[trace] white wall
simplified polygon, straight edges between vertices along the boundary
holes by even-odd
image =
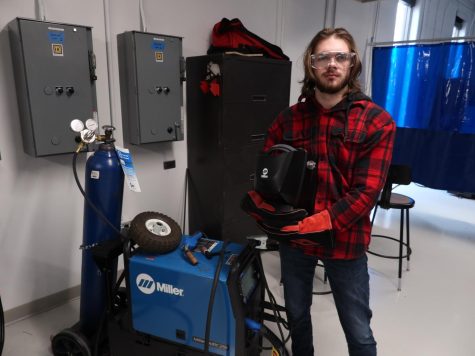
[[[81,255],[83,201],[75,185],[71,169],[71,155],[65,155],[43,158],[31,158],[23,152],[8,37],[5,27],[15,17],[35,18],[35,0],[1,0],[0,5],[0,186],[0,290],[5,311],[79,284]],[[387,36],[392,37],[394,14],[388,13],[395,10],[395,0],[384,0],[379,3],[379,21],[375,24],[378,2],[362,3],[352,0],[316,1],[311,0],[143,0],[147,32],[183,36],[183,51],[185,57],[204,54],[208,48],[211,27],[223,17],[239,17],[247,28],[269,41],[280,45],[293,62],[291,103],[297,99],[303,74],[301,67],[302,53],[313,35],[335,18],[335,26],[345,26],[354,34],[360,51],[364,52],[368,39],[375,35],[377,40],[387,40]],[[118,144],[122,143],[121,117],[116,42],[116,35],[124,31],[140,29],[139,0],[86,0],[80,1],[44,0],[46,20],[93,26],[93,46],[97,57],[97,89],[99,117],[102,124],[112,121],[117,128]],[[186,167],[186,141],[155,144],[131,148],[143,193],[124,192],[123,220],[129,220],[142,211],[151,210],[167,214],[181,224],[183,218],[184,190],[184,174]],[[438,0],[438,12],[431,8],[430,14],[439,18],[453,9],[448,0]],[[426,19],[423,32],[434,32],[434,28],[446,28],[439,22]],[[106,43],[111,47],[110,65],[111,87],[109,92]],[[176,169],[163,171],[163,160],[176,160]],[[104,4],[109,4],[110,32],[106,31]],[[80,178],[84,173],[85,156],[79,162]]]
[[[8,310],[80,283],[81,254],[78,248],[82,241],[82,225],[83,201],[75,185],[71,169],[71,155],[64,155],[42,158],[32,158],[23,152],[6,24],[16,17],[35,18],[37,6],[33,0],[3,0],[0,4],[0,121],[0,199],[1,203],[0,226],[0,289],[4,309]],[[282,16],[283,2],[279,0],[239,1],[226,0],[180,1],[163,0],[159,1],[144,1],[145,23],[149,32],[183,36],[184,57],[206,54],[212,26],[224,17],[241,19],[247,28],[271,42],[282,41]],[[139,1],[122,0],[104,1],[85,0],[80,2],[53,0],[44,0],[47,21],[79,24],[93,26],[93,44],[97,59],[97,90],[99,118],[102,125],[111,121],[117,128],[118,145],[122,144],[121,114],[116,46],[116,34],[130,30],[140,30]],[[168,143],[152,144],[141,147],[130,147],[143,193],[132,193],[126,190],[124,196],[123,220],[129,220],[142,211],[152,210],[167,214],[181,224],[183,219],[184,191],[184,175],[186,167],[186,141]],[[111,85],[110,97],[112,103],[110,111],[106,43],[110,44],[112,56],[110,65]],[[176,169],[164,171],[162,161],[176,159]],[[104,4],[109,5],[110,31],[106,31]],[[80,157],[79,174],[83,178],[85,157]]]

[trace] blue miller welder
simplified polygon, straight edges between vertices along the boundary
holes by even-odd
[[[130,224],[120,231],[120,214],[122,202],[123,176],[113,143],[112,127],[105,127],[106,135],[95,137],[93,124],[93,130],[80,128],[82,142],[72,160],[76,181],[85,198],[85,218],[83,244],[83,259],[80,320],[77,324],[56,334],[52,340],[52,351],[56,355],[167,356],[221,355],[236,356],[252,356],[261,354],[264,337],[270,344],[269,350],[273,356],[287,355],[284,344],[262,323],[263,319],[285,322],[279,314],[284,310],[272,303],[273,316],[264,311],[270,304],[264,301],[264,293],[267,289],[259,253],[250,244],[244,245],[205,238],[202,233],[182,237],[180,227],[170,218],[160,213],[146,212],[137,215]],[[81,188],[75,168],[77,154],[86,143],[93,143],[96,139],[102,143],[86,165],[86,192]],[[122,253],[124,257],[124,271],[117,280],[117,259]]]
[[[249,322],[262,320],[262,309],[263,287],[259,257],[251,247],[233,243],[227,244],[221,241],[201,239],[197,245],[205,248],[210,257],[201,251],[195,250],[196,265],[191,264],[179,248],[168,254],[154,255],[139,252],[129,259],[128,274],[128,290],[130,294],[130,307],[116,310],[116,314],[109,323],[110,347],[113,355],[156,355],[159,349],[161,355],[202,355],[205,348],[205,340],[208,340],[210,355],[259,355],[261,336],[258,332],[252,331]],[[212,318],[210,318],[209,305],[211,299],[213,303]]]

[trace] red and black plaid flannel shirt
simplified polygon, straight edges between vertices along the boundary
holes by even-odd
[[[371,227],[369,214],[376,202],[385,181],[391,160],[396,127],[394,122],[388,113],[361,93],[357,93],[345,98],[331,109],[325,109],[313,98],[309,98],[294,105],[280,113],[268,130],[264,148],[264,152],[275,144],[284,143],[297,148],[305,148],[310,155],[316,156],[317,166],[317,187],[315,197],[315,214],[327,208],[330,214],[334,231],[335,244],[333,248],[320,246],[307,246],[303,247],[306,254],[314,255],[321,258],[344,259],[353,259],[359,257],[366,251],[370,241]]]

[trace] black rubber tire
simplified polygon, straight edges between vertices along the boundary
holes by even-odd
[[[52,345],[52,351],[55,356],[90,356],[92,355],[88,340],[82,333],[71,328],[67,328],[69,329],[65,329],[53,337],[51,341]]]
[[[120,287],[113,299],[113,306],[117,311],[122,309],[126,309],[128,306],[128,295],[125,287]]]
[[[146,252],[153,253],[167,253],[177,248],[181,241],[182,235],[180,226],[171,218],[163,214],[155,212],[142,212],[135,217],[131,222],[128,236]]]

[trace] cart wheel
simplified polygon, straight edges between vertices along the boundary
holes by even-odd
[[[118,310],[127,308],[128,304],[128,298],[126,288],[122,287],[120,287],[117,292],[113,299],[113,304],[115,309]]]
[[[181,229],[177,223],[172,219],[164,214],[153,212],[144,212],[137,215],[131,222],[129,232],[129,237],[137,243],[144,251],[152,253],[167,253],[177,248],[181,241],[182,234]]]
[[[89,346],[88,341],[84,335],[80,332],[72,329],[66,329],[55,335],[52,339],[52,351],[55,356],[91,356],[91,351]]]

